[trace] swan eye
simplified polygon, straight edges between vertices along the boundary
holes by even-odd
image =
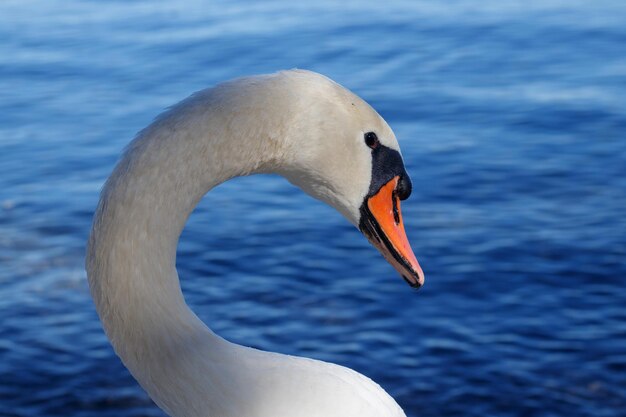
[[[374,132],[369,132],[365,133],[364,138],[366,145],[372,149],[373,149],[377,148],[380,143],[377,136]]]

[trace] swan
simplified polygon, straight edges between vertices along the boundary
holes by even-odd
[[[258,350],[232,343],[216,335],[193,313],[184,300],[175,266],[177,242],[187,219],[199,200],[212,188],[232,178],[259,173],[278,173],[313,197],[328,203],[354,224],[414,288],[422,285],[424,276],[406,237],[399,202],[409,197],[412,187],[393,131],[378,113],[359,97],[323,75],[303,70],[291,70],[231,80],[194,94],[161,114],[129,144],[102,189],[87,246],[86,269],[91,293],[102,325],[117,355],[157,405],[173,417],[391,417],[406,416],[398,404],[375,382],[349,368],[321,361]]]

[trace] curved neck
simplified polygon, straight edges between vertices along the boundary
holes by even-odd
[[[193,409],[193,402],[201,398],[217,408],[223,399],[210,400],[209,395],[226,395],[225,391],[210,387],[200,396],[198,392],[216,370],[216,366],[225,362],[233,346],[210,331],[187,306],[184,300],[175,266],[176,250],[179,237],[188,217],[201,198],[213,187],[233,177],[264,171],[280,150],[279,143],[255,139],[250,132],[233,130],[229,117],[221,115],[203,99],[196,97],[183,103],[157,120],[131,143],[104,187],[96,213],[88,247],[86,266],[92,295],[105,330],[117,353],[134,376],[160,406],[173,415],[181,415],[176,408]],[[195,111],[199,101],[203,101],[205,112]],[[265,132],[253,132],[261,137]]]

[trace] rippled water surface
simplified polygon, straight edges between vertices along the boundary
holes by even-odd
[[[192,216],[179,245],[178,267],[187,300],[200,317],[224,337],[242,344],[341,363],[372,377],[393,395],[410,416],[625,416],[626,408],[626,2],[514,1],[350,2],[174,2],[20,1],[0,3],[0,416],[163,416],[116,358],[101,329],[90,298],[83,268],[84,247],[99,190],[125,144],[161,110],[199,89],[232,77],[296,67],[321,71],[364,97],[388,120],[398,136],[414,186],[412,198],[403,204],[408,233],[428,279],[421,292],[410,291],[393,270],[340,215],[274,176],[259,176],[235,180],[209,193]]]

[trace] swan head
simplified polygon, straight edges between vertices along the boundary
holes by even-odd
[[[283,72],[274,75],[281,86],[281,95],[288,98],[277,100],[288,103],[288,108],[282,109],[289,121],[282,125],[290,127],[284,134],[288,144],[279,172],[291,182],[315,198],[325,202],[339,211],[354,225],[358,228],[412,287],[420,287],[424,280],[424,275],[407,239],[404,227],[400,203],[411,195],[412,183],[404,165],[397,139],[388,124],[369,104],[348,90],[324,76],[308,71],[295,70]]]

